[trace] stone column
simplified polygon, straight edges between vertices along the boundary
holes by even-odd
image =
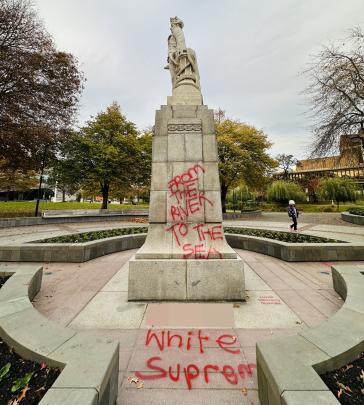
[[[245,296],[243,262],[226,242],[223,231],[216,141],[213,112],[202,104],[202,97],[198,100],[193,86],[178,86],[179,92],[168,99],[168,105],[163,106],[156,113],[153,147],[152,177],[148,235],[146,241],[129,264],[129,300],[155,300],[192,301],[243,300]],[[188,106],[189,95],[192,90],[193,96]]]

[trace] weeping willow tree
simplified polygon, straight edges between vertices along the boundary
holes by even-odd
[[[335,201],[337,204],[339,211],[339,206],[340,202],[344,202],[355,201],[357,196],[357,187],[356,183],[352,180],[348,178],[343,178],[335,177],[333,178],[328,178],[320,180],[319,189],[319,195],[321,199]]]
[[[292,199],[296,202],[302,202],[306,201],[306,196],[299,186],[299,185],[293,182],[279,180],[272,183],[268,188],[267,193],[268,201],[277,202],[281,204],[288,204],[288,201]]]

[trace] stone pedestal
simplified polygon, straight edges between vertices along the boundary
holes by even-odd
[[[188,101],[188,95],[193,86],[180,86],[169,100],[169,105],[161,107],[156,113],[153,148],[152,178],[150,199],[149,228],[146,241],[129,264],[129,300],[176,300],[181,301],[218,300],[244,300],[244,280],[243,263],[234,251],[226,242],[222,226],[222,216],[216,142],[213,112],[200,103],[192,104],[192,100]],[[197,93],[190,96],[196,101]]]

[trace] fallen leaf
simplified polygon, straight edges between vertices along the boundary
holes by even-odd
[[[349,369],[353,368],[353,365],[351,364],[347,365],[341,370],[344,372],[348,371]]]
[[[136,377],[128,377],[128,380],[130,384],[134,383],[135,384],[139,383],[139,379]]]
[[[16,399],[17,402],[18,400],[19,404],[22,400],[23,399],[25,398],[26,394],[26,392],[30,389],[28,385],[25,387],[24,388],[21,393]]]
[[[139,389],[143,388],[144,384],[141,380],[137,385],[137,387],[135,388]]]
[[[233,308],[240,308],[240,304],[235,303],[234,305],[233,303]]]
[[[248,392],[247,387],[246,389],[245,387],[241,389],[242,392],[244,396],[247,396]]]

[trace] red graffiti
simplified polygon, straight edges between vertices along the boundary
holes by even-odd
[[[184,253],[184,259],[199,259],[222,258],[222,255],[217,248],[203,244],[194,244],[186,243],[182,245],[181,241],[192,231],[196,235],[197,233],[198,240],[202,242],[208,241],[223,240],[223,232],[222,225],[217,225],[209,226],[205,224],[198,224],[189,229],[189,225],[185,223],[176,223],[165,229],[171,232],[178,246],[182,246]]]
[[[171,205],[170,210],[170,215],[173,221],[178,221],[183,222],[187,220],[189,216],[197,212],[199,212],[205,201],[212,206],[214,205],[210,200],[206,198],[204,192],[198,190],[198,176],[199,172],[204,173],[204,168],[200,165],[197,164],[188,169],[186,172],[176,176],[168,183],[169,197],[174,200],[175,204]]]
[[[184,259],[199,259],[222,258],[222,255],[216,247],[207,243],[198,243],[194,244],[188,243],[183,243],[183,239],[191,232],[197,237],[200,242],[207,242],[224,239],[222,225],[208,226],[204,224],[198,224],[194,226],[186,223],[190,216],[198,212],[206,205],[214,206],[211,200],[205,197],[205,192],[198,189],[199,174],[205,172],[204,168],[200,165],[196,164],[183,173],[174,177],[168,182],[169,198],[174,201],[170,206],[170,218],[174,223],[170,227],[166,228],[166,232],[172,232],[173,238],[177,245],[183,249]]]
[[[276,305],[281,304],[281,300],[278,298],[273,297],[275,296],[260,296],[258,299],[258,300],[261,304],[270,305]]]
[[[199,224],[191,228],[197,231],[198,235],[200,241],[204,241],[208,238],[205,237],[208,236],[210,240],[223,240],[222,225],[217,225],[209,227],[206,230],[206,225],[204,224]]]
[[[175,197],[178,204],[181,203],[184,197],[193,198],[197,197],[197,189],[198,173],[200,172],[204,173],[205,172],[204,168],[200,164],[196,164],[180,175],[175,176],[169,181],[168,185],[168,189],[170,193],[169,197]]]
[[[226,364],[222,366],[215,364],[207,364],[202,366],[192,363],[185,365],[178,363],[174,366],[168,366],[162,367],[163,363],[162,357],[158,356],[153,356],[147,360],[146,365],[148,371],[144,373],[139,371],[135,373],[136,377],[142,380],[148,380],[169,379],[174,382],[184,381],[188,389],[192,389],[195,380],[201,379],[209,385],[211,373],[221,374],[230,385],[238,385],[239,378],[243,380],[253,376],[253,370],[257,365],[253,363],[239,363],[235,369],[232,365]],[[196,356],[204,355],[206,346],[209,341],[213,340],[220,349],[232,355],[238,355],[242,352],[236,345],[237,339],[235,336],[228,334],[221,335],[214,339],[210,339],[208,335],[204,334],[202,330],[190,331],[183,335],[166,330],[148,330],[146,335],[145,346],[151,346],[153,343],[155,347],[160,352],[164,352],[170,348],[176,348],[181,350],[196,351]]]
[[[159,350],[163,352],[165,348],[170,347],[176,347],[181,348],[185,347],[189,351],[193,347],[193,343],[198,343],[199,352],[202,354],[204,353],[203,341],[209,341],[209,336],[204,336],[201,330],[198,330],[196,334],[192,331],[187,331],[187,337],[184,338],[182,335],[176,334],[172,334],[168,329],[166,333],[164,330],[158,331],[148,330],[146,337],[145,346],[149,346],[153,340],[156,344]],[[230,352],[230,349],[224,348],[224,345],[230,345],[236,343],[236,337],[231,335],[223,335],[217,339],[216,338],[216,343],[224,350]],[[231,342],[221,342],[220,339],[227,337]],[[173,345],[173,342],[178,342],[178,345]]]
[[[221,373],[228,383],[232,385],[238,385],[239,377],[244,381],[248,376],[253,377],[253,371],[256,367],[256,363],[243,363],[238,365],[237,370],[232,365],[226,365],[220,366],[216,364],[208,364],[204,366],[199,366],[195,364],[189,364],[184,367],[178,362],[174,368],[171,366],[168,367],[168,371],[155,363],[163,361],[161,357],[156,356],[148,359],[147,364],[148,372],[135,371],[135,376],[142,380],[156,380],[169,378],[171,381],[176,382],[183,378],[189,391],[193,388],[193,380],[197,380],[200,375],[206,384],[209,384],[209,370],[216,374]],[[150,373],[151,370],[155,373]],[[175,371],[173,375],[173,370]]]
[[[207,250],[203,244],[192,245],[187,243],[183,245],[184,257],[184,259],[199,259],[222,258],[222,254],[215,248],[211,246],[210,246]]]

